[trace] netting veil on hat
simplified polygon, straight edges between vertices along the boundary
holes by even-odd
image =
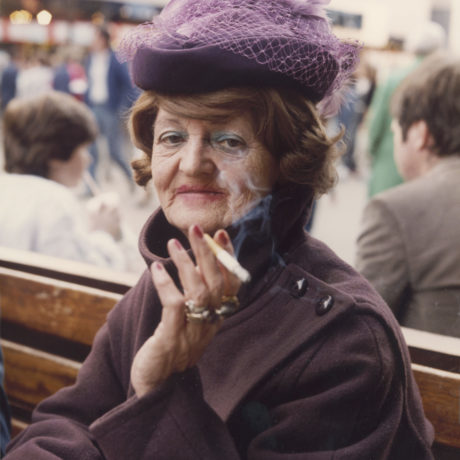
[[[232,78],[239,84],[249,83],[290,84],[304,91],[316,103],[321,102],[324,110],[330,112],[332,97],[353,71],[358,60],[359,46],[355,43],[343,43],[331,31],[324,7],[330,0],[171,0],[161,13],[150,23],[140,25],[128,33],[121,42],[118,53],[121,60],[133,62],[133,76],[137,85],[144,89],[158,89],[158,66],[167,67],[159,85],[174,92],[186,86],[182,80],[186,78],[189,91],[205,89],[203,84],[194,84],[189,72],[193,70],[193,60],[200,69],[205,81],[212,86],[209,90],[218,88],[220,77],[222,86],[230,83]],[[213,80],[204,78],[208,70]],[[188,75],[177,76],[182,71],[187,71]]]

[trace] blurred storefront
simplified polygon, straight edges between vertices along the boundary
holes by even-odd
[[[453,42],[450,32],[455,28],[454,24],[459,22],[459,0],[331,0],[330,5],[332,12],[332,17],[337,25],[339,32],[342,36],[354,36],[371,48],[385,48],[389,43],[396,47],[398,43],[402,47],[418,29],[431,20],[437,22],[444,28],[449,39],[447,45],[452,48]]]
[[[0,0],[0,43],[18,43],[23,42],[52,45],[67,43],[85,45],[91,41],[91,23],[110,22],[115,39],[127,28],[139,23],[147,21],[160,12],[167,0]],[[460,41],[457,36],[460,32],[460,0],[331,0],[329,7],[330,16],[340,36],[361,40],[369,48],[386,48],[390,43],[394,46],[403,45],[412,31],[427,20],[433,20],[440,23],[445,29],[449,37],[449,46],[455,49],[460,46]]]
[[[446,37],[445,48],[456,54],[460,54],[460,0],[331,0],[329,7],[329,13],[334,25],[336,33],[344,39],[356,39],[364,44],[368,61],[376,68],[378,80],[385,80],[389,74],[398,68],[406,66],[413,58],[414,45],[424,33],[428,23],[433,22],[437,23],[444,29]]]
[[[149,20],[161,11],[162,3],[149,0],[126,1],[82,0],[4,0],[0,2],[0,43],[5,45],[13,43],[25,43],[52,46],[70,43],[85,46],[92,42],[92,24],[109,23],[115,40],[128,28]]]

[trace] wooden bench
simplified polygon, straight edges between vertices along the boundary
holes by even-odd
[[[421,393],[425,414],[435,428],[435,443],[434,450],[436,454],[436,459],[455,460],[460,459],[460,338],[451,337],[407,328],[402,328],[411,355],[413,372]]]
[[[138,279],[134,276],[42,256],[0,248],[0,306],[2,310],[1,335],[5,361],[6,390],[12,408],[13,436],[28,424],[31,412],[38,402],[65,386],[72,384],[83,360],[87,356],[94,336],[115,303]],[[403,328],[403,332],[409,347],[413,363],[413,371],[421,392],[426,416],[434,425],[436,432],[436,448],[452,454],[452,458],[460,458],[460,339]]]
[[[105,321],[107,314],[115,304],[134,283],[137,278],[131,275],[31,253],[0,248],[0,306],[2,315],[1,328],[1,345],[4,353],[5,375],[5,387],[11,408],[13,437],[29,423],[32,410],[40,401],[63,387],[72,384],[83,361],[89,352],[95,333]]]

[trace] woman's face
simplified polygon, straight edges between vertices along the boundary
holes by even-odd
[[[278,162],[257,138],[249,116],[243,115],[229,118],[222,122],[210,122],[171,114],[160,107],[154,126],[154,135],[152,155],[152,177],[163,210],[169,222],[185,233],[190,225],[199,224],[205,232],[213,233],[220,228],[224,228],[248,212],[260,199],[271,191],[278,177]]]

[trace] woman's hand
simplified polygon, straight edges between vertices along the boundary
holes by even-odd
[[[186,309],[185,301],[192,301],[196,307],[208,308],[212,312],[221,306],[223,296],[236,296],[242,282],[220,265],[203,237],[201,229],[197,226],[191,226],[188,234],[191,246],[196,259],[196,267],[177,239],[168,241],[168,251],[178,270],[180,281],[184,291],[183,293],[177,288],[174,282],[161,264],[156,262],[151,266],[152,278],[163,307],[161,320],[153,336],[148,339],[136,354],[131,370],[131,381],[138,398],[158,386],[174,373],[181,372],[197,363],[206,348],[221,326],[223,319],[213,314],[214,321],[187,320],[185,313]],[[228,252],[233,253],[233,248],[225,230],[218,230],[213,239]]]

